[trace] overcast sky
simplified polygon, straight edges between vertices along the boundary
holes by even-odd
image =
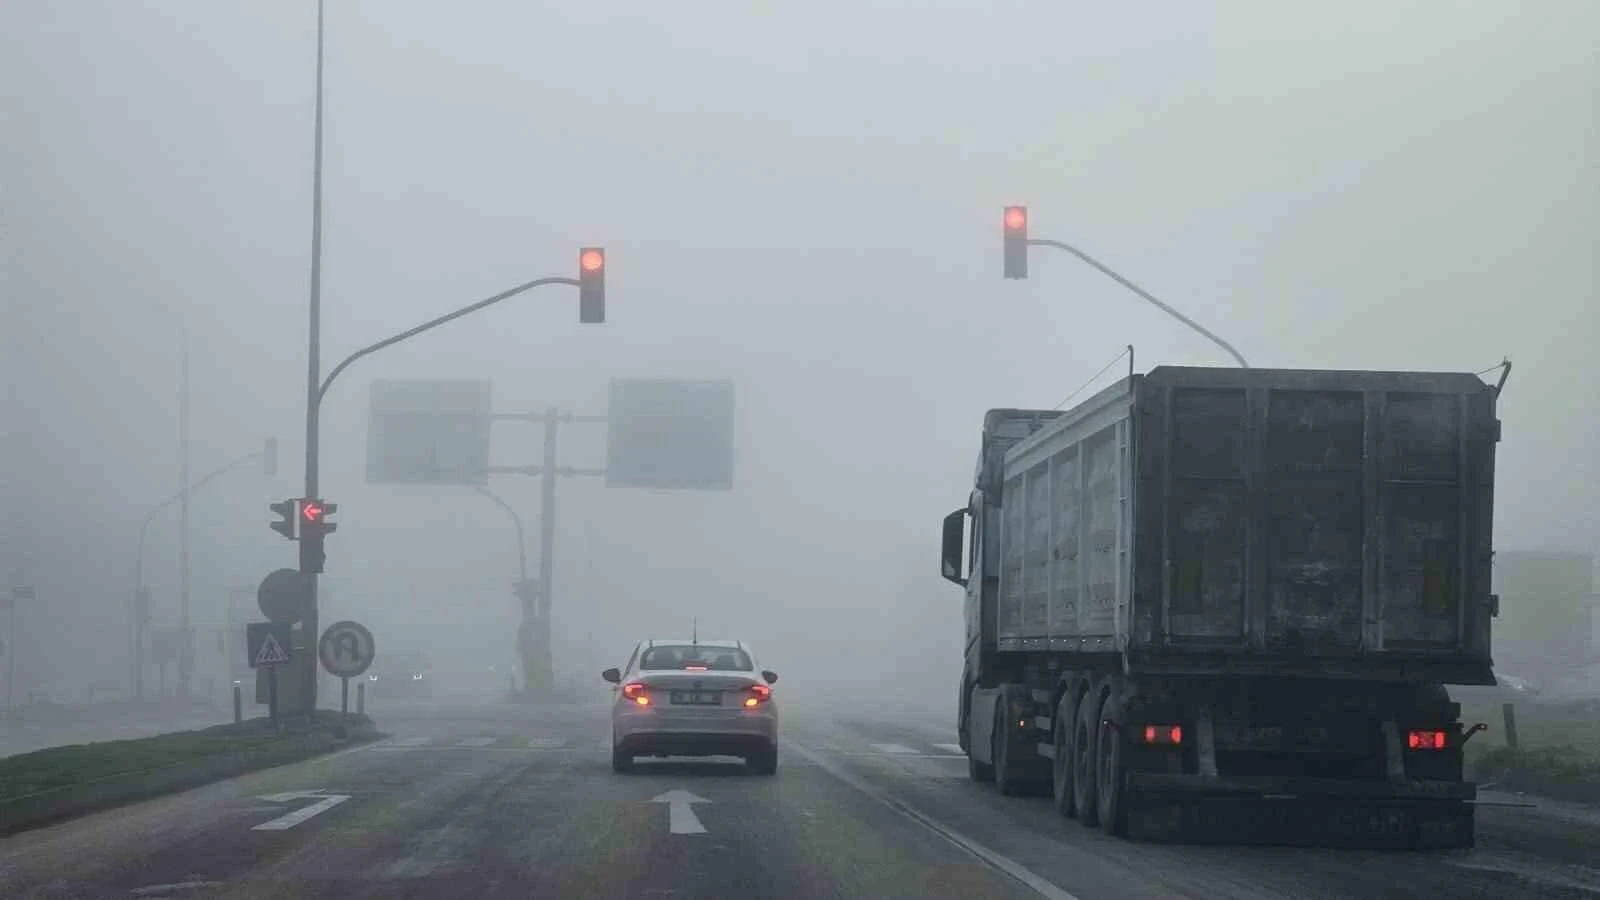
[[[999,207],[1027,202],[1035,234],[1077,244],[1224,336],[1256,366],[1481,370],[1511,356],[1495,506],[1497,547],[1595,552],[1600,524],[1596,120],[1600,6],[1590,2],[883,2],[646,3],[329,0],[327,30],[323,347],[325,368],[360,346],[525,279],[574,273],[577,246],[601,243],[609,253],[609,323],[580,327],[571,288],[538,291],[362,361],[341,378],[324,407],[323,494],[341,504],[326,577],[333,605],[394,639],[499,649],[514,618],[515,544],[505,513],[467,491],[365,484],[366,394],[375,378],[492,379],[496,409],[603,412],[611,377],[735,378],[740,421],[738,489],[730,494],[641,494],[570,479],[560,485],[557,549],[559,664],[586,668],[652,633],[687,631],[690,615],[791,661],[928,677],[941,704],[960,673],[960,592],[936,577],[937,519],[966,500],[984,409],[1054,405],[1133,343],[1136,367],[1230,364],[1218,348],[1067,255],[1035,250],[1029,281],[1000,278]],[[102,646],[103,678],[119,678],[139,521],[177,486],[177,353],[183,325],[191,344],[193,465],[197,475],[280,437],[283,467],[275,480],[246,465],[193,501],[195,621],[223,623],[226,592],[293,560],[293,548],[266,528],[268,501],[299,493],[304,415],[315,4],[310,0],[9,0],[0,11],[7,372],[13,410],[7,419],[7,561],[43,598],[24,614],[38,672],[71,669],[73,646]],[[158,517],[146,564],[161,621],[176,619],[176,521]],[[496,424],[495,462],[536,462],[536,427]],[[563,463],[601,465],[604,428],[579,424],[563,434]],[[493,487],[526,518],[536,551],[537,480],[508,476]]]

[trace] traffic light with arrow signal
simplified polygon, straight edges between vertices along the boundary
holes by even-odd
[[[317,575],[324,571],[325,560],[324,537],[337,530],[337,524],[329,521],[328,517],[338,510],[337,504],[313,498],[305,498],[300,501],[300,572]]]

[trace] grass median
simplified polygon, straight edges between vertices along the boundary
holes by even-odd
[[[55,747],[0,759],[0,831],[14,830],[139,799],[177,791],[256,770],[309,758],[350,743],[373,739],[378,734],[369,716],[320,712],[315,725],[275,729],[266,718],[150,737]]]

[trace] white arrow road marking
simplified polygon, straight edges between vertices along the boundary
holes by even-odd
[[[272,802],[288,802],[298,799],[315,799],[319,801],[273,820],[254,826],[253,830],[273,831],[289,829],[350,799],[350,795],[323,794],[320,789],[313,791],[289,792],[263,796],[258,798]]]
[[[933,745],[936,748],[950,753],[954,755],[965,756],[965,751],[962,750],[959,744],[949,743],[938,743]]]
[[[912,748],[903,745],[890,743],[892,744],[872,744],[873,750],[884,753],[914,755],[918,752]]]
[[[468,747],[485,747],[494,743],[498,739],[494,737],[476,737],[474,738],[466,738],[459,741],[459,746]]]
[[[669,831],[673,834],[705,834],[706,830],[692,809],[692,804],[711,802],[684,790],[671,790],[653,798],[648,802],[666,804],[669,811]]]

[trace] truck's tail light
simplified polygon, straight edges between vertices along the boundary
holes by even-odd
[[[622,686],[622,691],[625,698],[631,700],[641,706],[646,706],[650,704],[650,699],[646,692],[646,687],[643,683],[637,682],[632,682]]]
[[[761,684],[755,684],[748,687],[749,695],[743,700],[743,706],[747,708],[752,708],[770,699],[771,693],[771,687]]]
[[[1408,732],[1407,747],[1411,750],[1445,750],[1448,745],[1448,735],[1446,731],[1440,730],[1412,730]]]
[[[1182,745],[1182,728],[1178,725],[1146,725],[1143,731],[1143,739],[1145,743],[1159,745]]]

